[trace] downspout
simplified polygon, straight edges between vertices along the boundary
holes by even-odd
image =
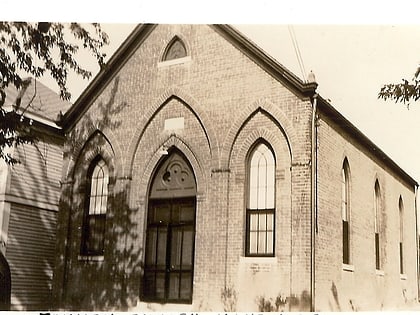
[[[311,132],[311,296],[311,307],[310,311],[313,312],[315,311],[315,241],[317,230],[317,128],[316,124],[317,108],[317,94],[315,93],[312,99],[312,109]]]
[[[419,271],[420,265],[419,241],[418,220],[417,197],[418,197],[418,184],[414,184],[415,195],[414,204],[415,218],[416,222],[415,223],[415,227],[416,247],[416,262],[417,286],[417,299],[420,303],[420,269]]]

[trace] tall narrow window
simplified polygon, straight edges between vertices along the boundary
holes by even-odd
[[[347,160],[345,160],[343,164],[341,175],[341,202],[342,224],[342,237],[343,259],[343,264],[350,264],[350,233],[349,228],[350,214],[349,191],[350,191],[349,186],[349,170]]]
[[[376,181],[374,191],[374,222],[375,244],[375,261],[376,269],[379,270],[381,269],[381,259],[380,254],[381,256],[380,243],[380,239],[381,221],[380,219],[382,210],[381,209],[381,202],[380,187],[378,181]]]
[[[270,148],[265,143],[259,143],[253,150],[250,156],[248,168],[249,174],[248,201],[246,216],[246,256],[274,256],[275,220],[275,161],[274,156]]]
[[[81,250],[83,255],[102,255],[104,251],[105,225],[107,207],[109,175],[108,167],[103,159],[97,157],[88,170],[87,185],[88,189],[86,199],[86,207],[83,227],[82,246]]]
[[[404,236],[403,238],[404,230],[404,209],[402,197],[400,195],[399,204],[399,252],[400,270],[400,274],[404,274],[404,259],[403,244]]]

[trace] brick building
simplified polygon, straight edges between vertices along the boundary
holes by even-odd
[[[248,311],[253,310],[373,310],[411,307],[418,299],[415,192],[417,183],[318,94],[316,82],[303,82],[229,25],[139,25],[132,33],[63,118],[62,127],[66,133],[60,209],[58,221],[56,270],[53,291],[56,308],[91,310],[127,309],[142,310]]]

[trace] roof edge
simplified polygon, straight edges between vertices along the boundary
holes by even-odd
[[[95,97],[98,87],[104,86],[106,82],[110,80],[114,75],[123,65],[134,52],[136,48],[137,48],[156,26],[156,24],[138,24],[114,53],[108,61],[78,98],[73,105],[64,115],[60,123],[64,130],[66,130],[74,125],[80,117],[88,108],[84,108],[86,101],[87,101]]]
[[[213,28],[226,39],[244,53],[272,76],[289,86],[299,93],[306,97],[311,97],[314,95],[318,85],[316,82],[305,82],[267,53],[251,40],[231,25],[221,24],[214,25],[209,25]]]
[[[318,108],[321,110],[336,123],[341,127],[347,131],[354,139],[362,145],[373,155],[381,161],[382,161],[389,167],[399,176],[412,186],[418,187],[419,185],[417,181],[405,171],[392,159],[361,131],[346,118],[337,110],[326,100],[319,95],[317,95],[318,103]]]

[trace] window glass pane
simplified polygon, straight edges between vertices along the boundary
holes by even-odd
[[[157,233],[156,228],[149,228],[148,231],[147,235],[146,254],[146,266],[150,266],[155,264],[156,262],[156,251]]]
[[[157,272],[156,275],[156,289],[155,294],[156,298],[161,299],[163,299],[165,296],[165,273],[161,272]]]
[[[375,218],[374,221],[374,225],[375,233],[379,233],[380,225],[380,216],[379,218],[380,212],[380,199],[379,186],[376,182],[375,186],[374,197],[374,214]]]
[[[99,199],[101,199],[101,205],[100,212],[98,213],[103,214],[107,213],[106,212],[107,206],[107,196],[103,196]]]
[[[182,241],[182,230],[174,229],[172,230],[171,247],[171,268],[180,269],[181,261]]]
[[[169,279],[169,299],[178,299],[179,297],[179,295],[180,275],[179,273],[171,273]]]
[[[191,299],[192,288],[191,283],[192,285],[192,277],[191,273],[182,273],[181,278],[180,298],[183,299]]]
[[[271,186],[267,187],[267,192],[266,190],[267,198],[266,209],[273,209],[275,206],[275,190],[274,186]]]
[[[266,207],[266,197],[267,191],[266,193],[267,185],[267,175],[266,171],[267,171],[266,167],[265,158],[261,158],[258,173],[258,197],[257,208],[260,209],[265,209]]]
[[[267,250],[266,254],[273,254],[274,240],[273,235],[273,231],[269,231],[268,233],[267,231]]]
[[[170,220],[170,208],[166,205],[159,205],[153,208],[155,214],[154,218],[154,222],[157,223],[168,223]]]
[[[249,250],[250,254],[253,254],[257,253],[257,238],[258,232],[251,231],[249,234],[249,243],[250,241]]]
[[[250,188],[249,203],[249,207],[252,209],[257,209],[257,205],[258,183],[258,169],[256,165],[251,165],[250,172]]]
[[[275,202],[275,175],[275,165],[273,164],[269,164],[267,168],[267,203],[266,207],[269,208],[274,208]],[[271,152],[269,152],[271,156]]]
[[[249,215],[250,221],[250,231],[257,231],[258,229],[258,214],[254,213],[252,213]]]
[[[261,231],[265,231],[266,229],[266,215],[264,212],[263,214],[259,214],[259,220],[258,229]]]
[[[257,203],[258,199],[258,192],[257,187],[252,187],[250,188],[249,205],[250,209],[257,209],[258,205]]]
[[[151,298],[155,297],[156,288],[155,277],[155,273],[153,272],[145,272],[144,279],[143,291],[145,296]]]
[[[189,230],[185,231],[184,232],[183,240],[182,253],[182,268],[183,270],[187,269],[187,270],[191,268],[192,264],[193,256],[193,231],[187,231]]]
[[[187,55],[185,47],[181,40],[177,39],[171,44],[171,45],[168,49],[164,58],[164,60],[170,60],[184,57]]]
[[[265,231],[262,231],[258,232],[258,253],[261,254],[265,254],[266,252],[266,233]]]
[[[344,264],[348,264],[350,263],[349,246],[349,227],[348,222],[343,220],[342,222],[343,234],[343,245],[342,243],[343,249],[343,262]]]
[[[342,178],[341,189],[342,207],[342,219],[346,221],[347,221],[347,198],[346,183],[346,179],[345,170],[343,167],[342,172]]]
[[[181,221],[184,222],[189,222],[194,221],[194,207],[192,206],[183,206],[181,209]]]
[[[267,214],[267,230],[272,231],[273,231],[274,227],[274,214],[270,213],[271,214]]]
[[[158,241],[157,260],[157,265],[164,266],[166,265],[166,256],[167,236],[167,232],[166,228],[159,228],[158,231]]]

